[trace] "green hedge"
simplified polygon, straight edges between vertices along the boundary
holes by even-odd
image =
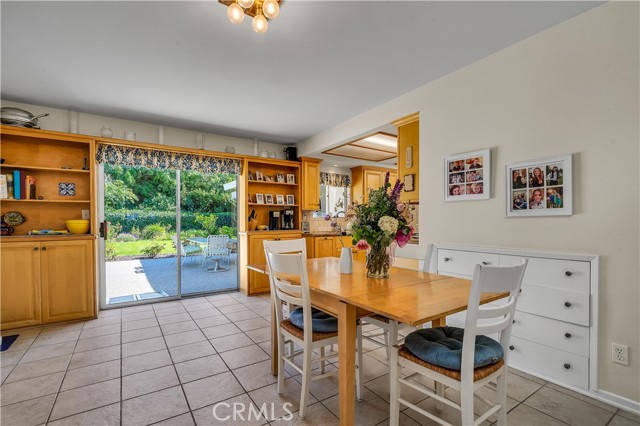
[[[130,233],[133,227],[142,229],[149,225],[155,224],[159,224],[166,227],[171,231],[175,232],[176,226],[176,221],[175,212],[161,212],[142,210],[119,210],[105,213],[106,221],[112,224],[120,224],[122,228],[121,232],[126,233]],[[202,225],[196,222],[196,214],[189,212],[183,212],[181,216],[182,230],[193,230],[202,229]],[[215,214],[218,218],[216,224],[219,227],[226,226],[235,227],[237,222],[236,213],[224,212]]]

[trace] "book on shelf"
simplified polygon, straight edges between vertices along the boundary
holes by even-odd
[[[26,186],[26,179],[27,175],[25,171],[21,170],[19,171],[20,179],[20,199],[27,199]]]
[[[26,175],[25,180],[25,186],[26,198],[29,199],[36,199],[36,178],[30,175]]]
[[[13,174],[9,172],[6,176],[7,183],[8,197],[10,199],[14,199],[14,181]]]
[[[8,199],[8,195],[7,176],[3,174],[0,174],[0,199]]]
[[[14,195],[15,199],[19,199],[21,198],[20,183],[21,180],[20,175],[20,171],[18,170],[14,170],[13,173],[14,191]]]

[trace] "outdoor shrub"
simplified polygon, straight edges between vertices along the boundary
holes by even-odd
[[[140,238],[141,233],[139,228],[138,227],[134,225],[131,229],[130,232],[130,234],[134,236],[136,239]]]
[[[165,248],[163,243],[157,242],[156,242],[142,249],[141,252],[148,255],[152,257],[155,257]]]
[[[181,232],[181,236],[183,240],[189,238],[202,237],[206,237],[210,234],[205,230],[199,229],[191,229],[189,230],[184,230]]]
[[[218,228],[216,225],[218,217],[216,215],[212,214],[207,215],[196,213],[196,222],[202,225],[209,234],[212,235],[217,234]]]
[[[231,238],[235,238],[236,236],[236,229],[228,226],[223,226],[218,230],[219,234],[226,235],[230,236],[228,237]]]
[[[120,242],[133,242],[137,240],[136,236],[126,233],[120,233],[115,239],[115,241]]]
[[[136,234],[140,237],[140,233],[139,229],[144,229],[147,225],[158,224],[163,226],[167,229],[176,229],[176,222],[175,211],[134,210],[122,209],[124,210],[106,210],[105,217],[107,221],[121,226],[121,232]],[[183,211],[181,214],[181,224],[183,232],[186,230],[202,230],[203,226],[196,221],[196,213]],[[214,215],[217,217],[216,225],[220,227],[224,226],[237,227],[237,216],[235,212],[221,212]]]
[[[143,228],[141,235],[141,239],[152,240],[158,240],[167,238],[167,230],[162,225],[158,224],[152,224]]]
[[[112,260],[116,259],[117,255],[116,246],[116,242],[113,240],[107,240],[105,243],[105,256],[107,260]]]

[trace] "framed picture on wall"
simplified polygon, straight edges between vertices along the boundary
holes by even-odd
[[[460,201],[485,200],[490,198],[491,178],[491,168],[490,149],[482,150],[449,156],[444,158],[444,197],[445,201]]]
[[[506,217],[535,216],[549,216],[572,215],[572,154],[539,159],[511,164],[505,166],[506,186]]]

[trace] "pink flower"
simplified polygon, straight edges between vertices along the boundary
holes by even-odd
[[[398,212],[402,212],[405,208],[405,204],[402,202],[398,202],[396,206]]]
[[[403,247],[409,242],[411,238],[414,233],[414,228],[410,224],[408,232],[407,230],[401,229],[397,231],[395,239],[399,247]]]
[[[357,242],[356,247],[359,250],[368,250],[370,247],[369,243],[366,240],[362,239]]]

